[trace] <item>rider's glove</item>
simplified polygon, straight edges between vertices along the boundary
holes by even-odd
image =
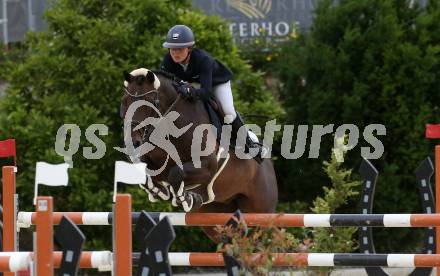
[[[196,89],[194,87],[187,83],[183,83],[185,84],[180,84],[176,86],[175,87],[178,93],[180,93],[182,98],[188,101],[193,101],[197,99],[198,97]]]

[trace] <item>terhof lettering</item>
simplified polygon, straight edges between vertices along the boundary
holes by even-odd
[[[265,40],[270,41],[283,41],[292,34],[300,30],[305,31],[309,30],[312,24],[314,11],[316,4],[319,0],[192,0],[194,6],[201,8],[207,15],[216,15],[228,20],[231,23],[229,27],[236,43],[240,43],[254,40],[260,37]]]
[[[288,23],[284,21],[278,22],[246,22],[230,23],[229,28],[234,37],[239,37],[240,39],[247,38],[252,38],[262,36],[267,36],[272,37],[274,36],[279,37],[283,37],[289,34],[291,30],[291,28]]]

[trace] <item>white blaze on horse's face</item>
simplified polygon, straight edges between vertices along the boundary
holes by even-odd
[[[154,102],[155,106],[159,103],[158,96],[158,89],[160,86],[160,79],[151,71],[144,68],[140,68],[132,71],[130,73],[124,72],[124,91],[125,95],[122,101],[121,108],[121,118],[127,118],[127,111],[135,102],[146,100],[150,102]],[[153,108],[141,104],[139,110],[136,109],[134,114],[130,115],[131,129],[124,129],[125,136],[131,131],[132,142],[136,149],[145,139],[145,129],[133,129],[133,126],[137,126],[145,117],[145,115],[157,117],[158,113],[158,111]],[[130,157],[140,157],[138,156],[134,156],[134,153],[130,153]]]
[[[147,76],[148,73],[153,71],[143,68],[139,68],[130,72],[130,76],[131,75],[135,77],[136,76]],[[154,77],[154,89],[159,89],[160,85],[160,81],[158,77],[153,73]],[[128,88],[128,83],[125,79],[124,83],[124,87]]]

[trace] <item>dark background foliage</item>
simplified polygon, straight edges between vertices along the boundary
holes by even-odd
[[[74,168],[70,170],[70,186],[62,189],[42,188],[40,193],[54,196],[57,210],[110,211],[114,161],[125,158],[112,148],[121,145],[121,120],[118,114],[119,100],[122,95],[122,71],[140,67],[157,68],[165,51],[161,46],[168,28],[175,24],[189,24],[195,32],[198,47],[206,49],[234,71],[233,89],[236,108],[248,117],[247,123],[259,123],[275,118],[281,123],[295,125],[294,138],[299,125],[309,125],[309,146],[312,126],[334,124],[334,129],[343,124],[355,124],[360,130],[359,144],[347,154],[345,166],[356,170],[360,163],[362,146],[371,146],[363,139],[362,132],[368,124],[384,124],[387,135],[378,137],[386,150],[381,158],[373,161],[380,172],[375,208],[375,213],[415,213],[421,210],[413,171],[427,155],[431,155],[436,141],[424,140],[424,124],[439,120],[440,8],[438,1],[431,1],[427,7],[409,7],[405,0],[343,0],[337,1],[323,0],[317,10],[314,25],[309,33],[299,33],[280,46],[272,45],[259,56],[253,45],[234,46],[226,22],[216,17],[208,17],[191,7],[189,1],[141,0],[121,1],[59,0],[47,14],[48,30],[41,33],[30,33],[23,43],[0,55],[0,77],[9,84],[6,95],[0,99],[0,140],[15,136],[18,148],[18,188],[22,210],[32,210],[33,185],[36,162],[42,160],[55,163],[64,161],[54,150],[56,131],[65,123],[78,124],[82,132],[80,148],[73,158]],[[312,202],[329,180],[322,168],[322,161],[329,158],[334,137],[330,133],[323,138],[318,159],[307,159],[309,147],[302,158],[286,161],[277,152],[275,159],[280,189],[281,210],[287,212],[308,212]],[[420,232],[409,229],[376,230],[376,244],[379,252],[412,252],[421,247]],[[94,147],[85,138],[84,133],[88,126],[97,123],[108,125],[108,134],[99,136],[105,143],[108,150],[101,160],[86,160],[82,154],[83,147]],[[211,250],[215,247],[196,229],[178,229],[178,240],[173,246],[174,251]],[[108,248],[111,236],[109,228],[85,228],[89,240],[86,248]],[[135,210],[172,210],[168,204],[150,204],[144,193],[131,187]],[[351,213],[358,211],[354,202],[340,211]],[[276,149],[280,147],[282,130],[277,135]],[[107,239],[102,239],[104,232],[108,232]]]
[[[278,63],[279,77],[283,84],[281,95],[289,123],[315,125],[335,124],[335,128],[343,124],[352,123],[359,127],[360,137],[358,146],[348,153],[346,164],[355,169],[360,165],[360,146],[369,146],[362,137],[362,132],[368,124],[383,124],[386,128],[386,136],[376,136],[383,143],[385,151],[381,158],[373,161],[380,173],[375,205],[375,213],[408,213],[421,211],[415,180],[414,170],[427,155],[432,155],[435,142],[424,139],[424,127],[426,123],[439,121],[439,46],[438,33],[434,30],[438,28],[440,11],[438,2],[434,1],[425,9],[416,6],[409,8],[407,1],[389,0],[385,1],[365,0],[355,1],[345,0],[336,5],[331,1],[323,1],[317,10],[313,28],[310,33],[302,34],[299,39],[287,42],[284,46]],[[316,190],[321,186],[325,178],[319,161],[325,158],[333,144],[333,136],[327,135],[323,140],[320,158],[316,160],[304,158],[282,162],[289,183],[284,183],[285,194],[308,201],[314,198]],[[413,250],[417,240],[408,236],[414,230],[379,230],[377,246],[381,252],[391,252],[397,250]],[[386,238],[391,231],[394,238]],[[400,242],[405,240],[405,246]]]
[[[233,87],[236,105],[245,115],[252,113],[277,118],[282,112],[281,107],[264,87],[262,78],[258,72],[252,72],[250,66],[239,57],[237,48],[233,45],[226,22],[214,17],[208,17],[192,9],[188,1],[139,0],[87,1],[60,0],[47,13],[48,31],[29,34],[23,44],[7,53],[3,53],[1,75],[9,84],[6,96],[0,100],[0,139],[15,137],[17,141],[18,163],[18,187],[22,210],[32,210],[33,185],[36,161],[58,163],[64,160],[55,151],[55,140],[58,129],[64,124],[77,124],[82,132],[79,150],[73,157],[74,168],[69,170],[70,186],[62,189],[40,188],[40,194],[54,195],[57,210],[111,211],[111,195],[113,179],[114,161],[126,159],[112,147],[121,146],[122,141],[121,130],[122,122],[119,116],[119,107],[122,94],[123,70],[132,70],[139,67],[158,68],[165,51],[161,46],[170,25],[183,24],[191,25],[197,36],[197,46],[207,50],[233,70],[235,74]],[[88,160],[82,156],[83,147],[95,147],[85,139],[85,130],[92,124],[103,124],[108,126],[108,135],[96,133],[106,144],[106,152],[103,158],[98,160]],[[177,249],[188,251],[196,246],[214,248],[197,229],[193,230],[174,244]],[[138,189],[131,189],[134,202],[133,210],[170,210],[170,204],[150,204],[145,194]],[[109,245],[110,236],[102,245],[101,229],[85,228],[90,241],[86,247],[98,249]],[[198,234],[192,235],[195,230]]]

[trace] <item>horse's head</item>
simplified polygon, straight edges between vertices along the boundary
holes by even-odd
[[[169,79],[155,74],[150,70],[143,68],[139,68],[129,73],[124,70],[124,95],[121,100],[120,113],[121,118],[130,124],[128,128],[124,127],[124,134],[126,146],[129,138],[128,134],[131,134],[131,142],[135,149],[148,140],[148,136],[151,131],[152,125],[143,123],[147,118],[158,118],[166,113],[167,108],[175,101],[177,94]],[[140,156],[133,158],[130,156],[133,161],[138,161]]]

